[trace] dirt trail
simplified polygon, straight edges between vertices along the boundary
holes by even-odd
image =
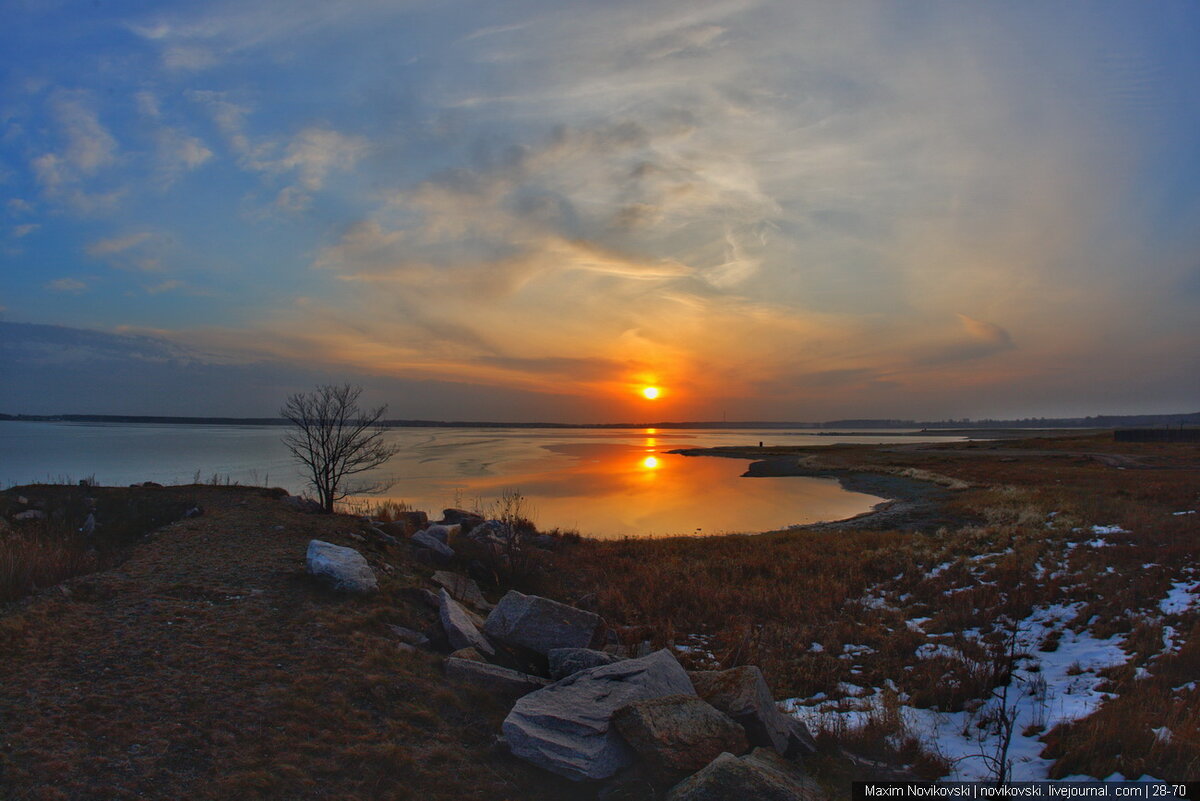
[[[448,688],[432,656],[402,653],[387,635],[386,621],[421,626],[423,611],[404,607],[392,590],[370,599],[347,599],[322,590],[304,572],[304,550],[312,537],[355,546],[378,564],[378,555],[345,534],[360,526],[355,518],[299,514],[256,490],[197,490],[205,515],[171,524],[137,546],[119,569],[74,579],[0,613],[0,798],[15,799],[402,797],[434,779],[413,764],[432,751],[441,753],[437,780],[452,798],[493,797],[524,784],[517,765],[471,767],[488,749],[495,711],[477,698],[464,701]],[[531,792],[527,786],[518,794],[545,799],[553,788]]]

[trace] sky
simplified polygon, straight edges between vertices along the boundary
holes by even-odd
[[[1200,411],[1200,5],[1193,2],[786,2],[257,0],[139,3],[0,1],[0,412],[273,416],[287,395],[326,382],[356,382],[394,418],[531,421],[928,419]]]

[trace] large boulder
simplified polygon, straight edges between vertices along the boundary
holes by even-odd
[[[756,748],[752,754],[739,758],[728,752],[721,754],[703,769],[674,786],[666,797],[666,801],[730,801],[734,799],[752,799],[756,801],[816,801],[822,797],[819,787],[794,766],[788,763],[770,749]]]
[[[413,545],[427,549],[432,555],[435,561],[443,563],[448,562],[454,558],[455,553],[449,546],[427,531],[421,531],[414,535],[410,541]]]
[[[600,644],[604,623],[598,615],[538,596],[523,594],[514,590],[507,593],[487,617],[484,627],[486,635],[506,644],[527,648],[543,655],[556,648],[585,648]]]
[[[642,759],[649,773],[659,784],[670,785],[703,768],[723,752],[744,753],[749,747],[743,727],[699,697],[684,695],[672,695],[654,699],[638,701],[617,710],[613,717],[613,724],[625,740]]]
[[[460,658],[452,656],[445,660],[445,670],[448,677],[478,686],[498,694],[514,696],[523,696],[546,687],[551,682],[547,679],[474,659]]]
[[[494,607],[484,597],[475,581],[463,575],[447,571],[439,571],[433,574],[432,579],[449,593],[455,600],[481,611],[488,611]]]
[[[499,546],[506,546],[514,544],[515,540],[514,529],[508,524],[499,520],[486,520],[472,527],[467,536],[478,542]]]
[[[354,593],[371,593],[378,590],[377,579],[366,559],[356,550],[319,540],[311,540],[308,546],[306,556],[307,571],[336,590]]]
[[[760,669],[755,666],[742,666],[722,671],[696,671],[689,674],[699,696],[744,726],[751,745],[773,747],[780,755],[792,755],[814,753],[816,748],[815,742],[803,723],[779,711]]]
[[[618,709],[636,701],[677,694],[694,695],[694,690],[686,672],[671,653],[664,649],[639,659],[624,661],[579,672],[521,698],[504,721],[502,730],[513,754],[547,770],[576,781],[608,778],[633,761],[633,753],[611,724],[612,715]]]
[[[443,523],[448,524],[460,524],[464,532],[468,531],[484,520],[483,516],[477,513],[455,508],[443,509]]]
[[[439,541],[444,545],[448,545],[451,539],[459,535],[461,528],[458,524],[451,525],[439,524],[435,523],[427,526],[418,534],[424,534]]]
[[[602,651],[585,648],[551,648],[548,653],[549,673],[552,679],[558,680],[577,672],[591,668],[615,663],[623,658],[619,656]]]
[[[439,590],[439,617],[450,645],[455,649],[474,648],[481,653],[491,657],[495,654],[495,649],[483,634],[479,632],[470,613],[454,600],[446,590]]]

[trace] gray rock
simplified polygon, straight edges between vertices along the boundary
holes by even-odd
[[[456,659],[473,661],[478,662],[485,662],[489,661],[472,646],[467,648],[461,648],[448,655],[447,659]]]
[[[633,762],[633,752],[611,725],[611,717],[616,710],[636,701],[677,694],[695,695],[686,672],[669,651],[662,650],[640,659],[624,661],[579,672],[520,699],[503,722],[502,730],[513,754],[547,770],[576,781],[607,778]]]
[[[684,695],[672,695],[654,699],[638,701],[617,710],[613,717],[613,724],[625,740],[642,759],[649,773],[659,784],[670,785],[703,768],[724,751],[739,755],[749,748],[743,727],[699,697]]]
[[[448,591],[454,599],[482,611],[489,611],[494,607],[486,600],[475,581],[465,576],[447,571],[436,571],[432,577],[433,581]]]
[[[816,801],[822,797],[819,787],[795,767],[770,750],[757,748],[753,753],[740,759],[729,753],[722,753],[703,769],[673,787],[666,797],[667,801],[729,801],[739,799],[752,799],[756,801]]]
[[[443,589],[439,593],[439,616],[447,638],[454,649],[473,648],[490,657],[495,654],[495,649],[478,630],[470,614]]]
[[[595,667],[614,663],[624,658],[619,656],[602,651],[598,651],[586,648],[552,648],[548,653],[549,673],[552,679],[558,680],[577,672]]]
[[[379,590],[376,577],[366,560],[359,552],[353,549],[314,539],[309,543],[306,556],[307,571],[337,590],[356,593],[371,593]]]
[[[389,628],[401,642],[415,646],[422,647],[427,647],[430,643],[429,638],[421,632],[408,628],[396,625],[390,625]]]
[[[446,658],[445,667],[446,675],[450,678],[473,684],[495,693],[514,696],[526,696],[530,693],[545,688],[549,683],[548,679],[527,674],[485,662],[452,657]]]
[[[48,518],[45,512],[40,510],[26,510],[14,515],[13,519],[17,521],[38,520],[44,520]]]
[[[699,671],[689,673],[694,683],[697,694],[715,707],[743,725],[751,744],[772,747],[780,754],[814,753],[816,749],[814,741],[803,723],[779,711],[774,701],[770,690],[759,668],[755,666],[742,666],[722,671]]]
[[[508,545],[514,540],[514,532],[508,524],[498,520],[485,520],[472,527],[468,535],[472,539],[480,542],[501,545]]]
[[[486,634],[506,644],[523,647],[544,655],[554,648],[586,648],[599,643],[604,624],[598,615],[537,596],[523,594],[514,590],[507,593],[488,616],[484,628]]]
[[[458,524],[453,525],[433,524],[414,535],[414,539],[422,534],[433,538],[445,545],[449,544],[451,538],[459,535],[461,528]]]
[[[403,598],[409,601],[427,606],[433,609],[440,609],[440,599],[437,593],[425,588],[408,586],[400,588],[399,595]]]
[[[442,562],[447,562],[454,558],[455,552],[447,545],[426,531],[421,531],[414,535],[410,542],[418,546],[423,547],[433,554],[435,561]]]
[[[429,522],[427,514],[423,511],[409,511],[397,513],[394,523],[403,527],[407,530],[415,531],[426,527]]]
[[[443,524],[461,524],[463,532],[468,531],[484,520],[483,516],[477,513],[459,509],[449,508],[443,510]]]
[[[368,525],[366,529],[368,533],[372,535],[376,538],[390,545],[399,545],[399,540],[393,535],[388,533],[376,525]]]

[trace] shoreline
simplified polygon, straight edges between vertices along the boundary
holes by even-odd
[[[932,481],[861,469],[837,468],[811,465],[816,455],[778,455],[763,460],[763,449],[744,447],[674,449],[668,453],[686,456],[711,456],[751,460],[743,477],[800,477],[837,479],[843,490],[875,496],[883,499],[870,510],[847,518],[791,526],[780,530],[795,531],[881,530],[894,529],[908,531],[946,525],[957,525],[963,522],[962,515],[950,515],[945,508],[944,502],[953,491]]]

